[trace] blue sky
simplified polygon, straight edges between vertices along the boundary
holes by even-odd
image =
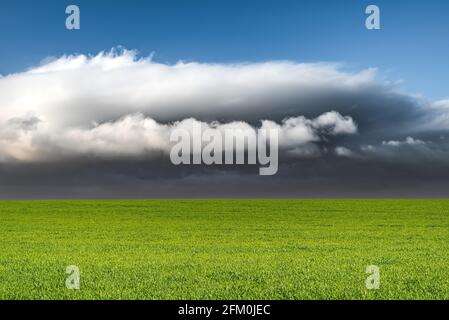
[[[180,60],[208,62],[228,62],[282,60],[312,62],[321,61],[344,62],[348,68],[357,70],[369,67],[378,67],[382,75],[391,80],[404,80],[403,88],[409,92],[422,94],[432,99],[448,98],[447,85],[449,81],[449,1],[444,0],[424,1],[403,0],[375,1],[348,0],[336,1],[317,1],[205,0],[177,1],[173,0],[155,1],[85,1],[37,0],[31,1],[17,0],[0,3],[0,38],[2,43],[0,53],[0,73],[4,75],[22,70],[37,64],[46,57],[72,53],[96,53],[120,45],[130,49],[137,49],[143,56],[155,52],[155,59],[160,62],[174,62]],[[382,29],[378,31],[365,30],[365,7],[369,4],[377,4],[381,10]],[[65,7],[70,4],[78,4],[81,10],[81,31],[69,31],[65,29]]]

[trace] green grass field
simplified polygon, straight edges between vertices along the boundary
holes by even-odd
[[[443,200],[182,200],[175,201],[0,201],[0,299],[431,299],[449,299],[449,201]],[[68,290],[65,285],[67,265],[78,265],[81,271],[81,290]],[[378,265],[381,271],[381,285],[379,290],[367,290],[365,285],[367,265]]]

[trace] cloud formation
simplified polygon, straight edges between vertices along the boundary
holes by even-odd
[[[88,127],[72,127],[64,128],[48,125],[35,116],[30,115],[10,119],[0,128],[0,161],[7,162],[46,162],[67,161],[82,158],[115,159],[119,160],[125,158],[149,159],[168,155],[173,145],[170,141],[170,137],[173,131],[180,129],[186,130],[191,134],[193,139],[201,141],[202,137],[193,137],[193,129],[196,124],[204,130],[208,129],[217,130],[223,137],[226,129],[237,132],[241,130],[250,130],[256,133],[257,128],[245,122],[239,122],[221,123],[216,121],[211,123],[202,122],[192,118],[165,124],[160,123],[141,114],[132,114],[117,120],[100,124],[95,123]],[[311,120],[301,117],[284,119],[281,124],[268,120],[261,121],[260,129],[277,129],[279,136],[279,147],[288,151],[306,144],[322,142],[324,138],[343,134],[355,134],[357,130],[355,123],[350,117],[344,117],[335,112],[329,112]]]
[[[0,78],[0,120],[6,120],[32,112],[43,121],[60,126],[83,126],[95,121],[100,123],[117,119],[130,114],[141,113],[158,121],[180,120],[192,117],[202,120],[220,120],[225,121],[262,119],[279,120],[293,116],[315,117],[331,110],[346,114],[341,108],[342,101],[332,98],[357,94],[364,91],[383,87],[375,80],[376,72],[372,69],[356,73],[349,73],[339,70],[336,64],[298,64],[290,62],[276,62],[237,64],[223,64],[179,63],[171,65],[157,63],[148,58],[137,58],[133,51],[113,52],[93,56],[65,56],[25,72]],[[356,107],[345,104],[345,110]],[[312,102],[320,99],[322,106]]]
[[[69,190],[93,190],[102,198],[100,190],[117,179],[131,191],[130,184],[148,196],[169,191],[172,181],[189,184],[207,196],[209,188],[203,187],[203,179],[212,177],[217,185],[213,195],[224,195],[240,190],[234,185],[252,186],[261,192],[262,184],[246,175],[248,168],[172,168],[167,158],[170,148],[169,134],[178,127],[189,130],[194,122],[212,130],[272,128],[279,129],[280,157],[279,175],[270,186],[263,186],[263,192],[308,193],[314,190],[335,190],[335,186],[345,182],[347,191],[365,187],[368,195],[378,181],[393,177],[398,185],[397,191],[410,182],[409,168],[414,168],[415,175],[422,174],[440,187],[447,177],[449,149],[449,100],[434,101],[402,92],[398,84],[380,78],[376,68],[353,72],[346,70],[339,64],[325,63],[297,63],[286,61],[255,63],[216,64],[191,62],[168,64],[154,62],[151,57],[141,58],[133,51],[114,50],[92,56],[69,54],[25,71],[0,77],[0,176],[11,185],[0,187],[0,196],[15,197],[30,186],[47,181],[48,198],[59,185],[70,185]],[[118,185],[111,194],[126,192]],[[232,182],[224,178],[223,173],[234,177]]]

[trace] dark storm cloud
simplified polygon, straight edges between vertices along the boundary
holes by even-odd
[[[432,102],[401,92],[396,84],[381,80],[373,69],[351,73],[334,64],[299,64],[288,62],[270,62],[255,64],[216,64],[182,63],[171,65],[158,64],[148,59],[137,59],[133,52],[125,51],[118,54],[113,52],[90,57],[80,55],[64,57],[28,71],[0,78],[0,198],[91,198],[216,197],[223,196],[244,197],[413,196],[448,196],[449,114],[449,101]],[[258,175],[259,166],[173,166],[168,155],[170,150],[169,135],[175,128],[185,128],[193,123],[217,130],[230,126],[254,130],[263,125],[277,126],[280,133],[279,171],[275,176],[264,177]]]

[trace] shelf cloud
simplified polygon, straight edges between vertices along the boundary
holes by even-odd
[[[396,194],[418,196],[423,192],[421,188],[409,189],[410,184],[426,178],[429,184],[425,195],[441,195],[449,174],[449,100],[431,101],[426,98],[402,92],[399,84],[381,78],[376,69],[349,71],[337,63],[298,63],[287,61],[217,64],[193,62],[166,64],[156,62],[150,57],[140,58],[135,51],[113,50],[95,55],[69,55],[49,60],[28,70],[0,77],[0,176],[5,183],[0,188],[1,198],[54,197],[130,197],[178,197],[195,195],[202,196],[270,195],[277,196],[378,195],[386,182]],[[169,163],[170,133],[178,128],[189,128],[194,123],[219,132],[230,127],[241,129],[275,128],[279,130],[280,160],[279,174],[268,183],[251,174],[252,167],[174,167]]]

